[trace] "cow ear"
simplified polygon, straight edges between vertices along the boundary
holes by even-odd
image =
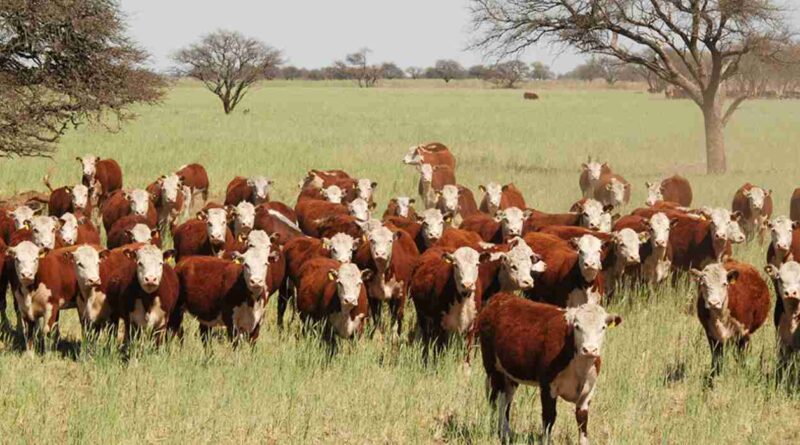
[[[606,184],[605,188],[607,191],[611,191],[612,189],[612,185],[610,184]]]
[[[197,213],[197,219],[203,221],[207,220],[207,216],[208,216],[207,210],[203,209]]]
[[[233,257],[232,259],[235,264],[241,265],[243,262],[243,257],[241,253],[237,252],[233,252]]]
[[[365,270],[361,271],[361,276],[363,281],[370,281],[374,275],[374,272],[370,269],[363,269]]]
[[[578,248],[580,237],[572,237],[568,242],[568,243],[572,248],[577,250]]]
[[[378,205],[374,202],[372,202],[368,204],[368,208],[370,211],[374,210],[377,206]]]
[[[727,277],[727,282],[730,284],[735,284],[738,279],[739,275],[739,271],[733,270],[728,272]]]
[[[769,189],[765,191],[765,196],[767,197],[771,196],[772,192],[772,189]]]
[[[670,222],[670,228],[671,228],[675,227],[678,223],[679,221],[676,219],[671,219]]]
[[[523,212],[523,217],[526,219],[530,218],[533,214],[533,210],[531,209],[525,209]]]
[[[82,157],[76,157],[75,160],[81,163],[83,162],[81,158]]]
[[[378,183],[373,181],[371,184],[371,187],[373,190],[377,188],[378,184]]]
[[[796,228],[800,227],[800,221],[792,221],[792,226],[791,224],[792,229],[798,229]]]
[[[269,255],[268,257],[268,261],[272,263],[278,261],[281,257],[279,248],[278,250],[271,250]]]
[[[416,202],[415,198],[410,198],[409,201],[409,205],[412,205],[416,203]]]
[[[51,250],[50,248],[44,247],[40,249],[40,253],[39,254],[40,258],[44,258]]]
[[[110,254],[110,250],[103,250],[99,252],[99,257],[100,261],[104,261]]]
[[[614,213],[611,218],[612,222],[613,223],[620,219],[621,217],[622,216],[618,213]]]
[[[770,230],[774,228],[774,225],[772,221],[770,220],[765,220],[762,224],[764,228],[768,229]]]
[[[614,314],[608,314],[606,317],[605,321],[606,325],[610,327],[614,327],[620,325],[622,322],[622,318],[620,315]]]
[[[653,183],[648,181],[646,181],[645,184],[646,188],[648,188],[648,189],[653,186]]]
[[[136,251],[132,249],[128,248],[127,248],[123,250],[123,253],[127,258],[135,260],[136,258]]]
[[[603,206],[603,212],[611,212],[613,209],[614,211],[614,206],[610,204],[607,204]]]
[[[490,261],[491,261],[491,253],[489,252],[482,252],[479,256],[479,263],[484,263]]]
[[[278,233],[274,233],[269,235],[270,242],[273,243],[278,244],[280,240],[281,237],[280,236]]]
[[[442,258],[445,262],[449,264],[453,264],[454,262],[454,257],[452,253],[447,252],[443,254]]]
[[[328,249],[330,249],[331,245],[331,241],[330,238],[326,237],[323,237],[321,240],[323,248]]]
[[[734,221],[739,222],[742,217],[742,212],[737,210],[737,211],[732,212],[731,216],[731,220]]]
[[[503,220],[505,216],[505,212],[502,210],[498,210],[495,214],[493,220],[494,218],[494,221],[499,223]]]
[[[239,233],[237,237],[237,242],[242,243],[246,241],[246,238],[244,234],[243,233]]]
[[[478,186],[479,190],[483,193],[487,193],[485,192],[487,191],[485,186],[484,185],[480,185]]]
[[[751,192],[748,188],[748,190],[743,190],[742,194],[744,194],[742,195],[749,198],[751,196]]]
[[[767,264],[764,268],[765,271],[770,278],[775,279],[773,280],[779,279],[779,271],[777,267],[776,267],[772,264]]]
[[[153,229],[152,228],[150,233],[151,239],[155,239],[160,233],[158,229],[156,228]]]
[[[587,163],[582,163],[581,166],[583,170],[588,170],[588,166]]]
[[[402,235],[400,230],[398,230],[393,233],[393,240],[398,240]]]
[[[693,268],[689,271],[691,275],[691,277],[696,281],[703,277],[703,272],[700,270]]]
[[[173,260],[176,256],[176,252],[173,248],[168,250],[164,251],[162,256],[164,261],[169,261]]]
[[[338,271],[335,269],[330,269],[328,272],[327,277],[329,281],[336,281],[336,280],[338,276]]]
[[[639,240],[641,244],[648,242],[650,239],[650,233],[648,232],[643,232],[639,233]]]

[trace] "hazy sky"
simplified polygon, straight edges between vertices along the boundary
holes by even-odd
[[[371,57],[374,62],[392,61],[404,68],[410,66],[430,66],[439,58],[454,58],[466,66],[485,62],[481,54],[465,50],[470,40],[470,19],[466,0],[122,0],[123,8],[130,16],[130,30],[135,39],[153,55],[155,67],[164,68],[171,66],[169,57],[175,50],[218,28],[229,28],[257,38],[284,51],[289,64],[305,67],[319,67],[328,65],[348,53],[365,46],[373,50]],[[583,57],[572,54],[536,49],[526,54],[525,61],[541,60],[549,64],[558,72],[566,72],[581,61]],[[800,13],[794,12],[794,22],[800,26]]]

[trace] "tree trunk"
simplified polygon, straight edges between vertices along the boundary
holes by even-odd
[[[718,99],[707,101],[703,108],[703,112],[705,128],[707,163],[707,174],[722,174],[726,172],[726,157],[725,152],[724,129],[721,107]]]

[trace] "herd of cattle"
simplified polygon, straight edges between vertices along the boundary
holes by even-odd
[[[581,443],[587,442],[588,407],[594,391],[606,327],[621,323],[621,317],[607,313],[602,306],[622,283],[649,285],[675,280],[675,271],[688,271],[700,283],[696,310],[712,351],[712,373],[717,373],[725,344],[745,348],[751,335],[766,321],[771,301],[766,283],[756,268],[732,259],[731,245],[771,235],[765,269],[777,292],[774,320],[778,333],[781,363],[800,348],[800,263],[800,188],[793,194],[790,217],[773,217],[771,191],[745,183],[735,194],[731,208],[693,208],[689,181],[677,175],[648,186],[647,205],[621,217],[616,211],[629,202],[631,185],[607,165],[588,159],[578,180],[583,197],[566,213],[552,214],[529,208],[518,187],[491,183],[480,187],[483,197],[478,203],[470,190],[456,182],[456,161],[450,150],[440,143],[413,146],[402,161],[418,170],[420,211],[413,197],[393,197],[381,219],[373,218],[375,181],[354,178],[342,170],[310,170],[302,182],[295,207],[270,199],[271,181],[263,177],[235,177],[227,186],[224,202],[209,202],[209,179],[203,166],[194,163],[159,178],[145,189],[124,190],[122,171],[115,160],[82,157],[82,183],[54,189],[45,176],[50,195],[46,206],[22,205],[0,211],[0,311],[6,324],[6,290],[10,284],[18,325],[31,349],[39,335],[57,332],[60,310],[76,308],[84,329],[116,329],[122,321],[126,340],[135,331],[182,335],[182,319],[187,312],[198,321],[204,342],[214,326],[225,326],[230,338],[256,341],[270,295],[278,294],[277,324],[282,327],[286,309],[291,305],[305,323],[319,323],[327,343],[363,332],[368,315],[379,328],[383,303],[388,303],[392,327],[400,335],[408,297],[416,309],[415,337],[439,351],[453,335],[466,337],[470,346],[477,334],[492,401],[498,404],[500,434],[508,434],[511,401],[518,384],[539,384],[545,431],[550,432],[556,417],[556,397],[575,403]],[[168,234],[173,241],[173,249],[161,250]],[[106,234],[106,246],[101,244],[100,222]]]

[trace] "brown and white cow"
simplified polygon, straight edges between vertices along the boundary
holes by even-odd
[[[648,194],[646,201],[646,206],[653,206],[660,202],[674,203],[685,208],[691,206],[693,196],[690,183],[683,177],[676,174],[658,183],[645,182]]]
[[[356,199],[361,199],[372,205],[374,202],[374,192],[378,185],[377,183],[367,178],[361,178],[356,181],[355,186],[346,201],[351,202]]]
[[[766,233],[766,228],[763,224],[772,217],[773,205],[771,194],[771,190],[766,189],[747,183],[738,189],[733,199],[732,206],[732,211],[741,213],[742,216],[741,223],[742,228],[748,240],[754,239],[757,233],[759,238],[759,242],[763,244]]]
[[[443,215],[439,209],[431,208],[433,209],[427,209],[418,215],[418,223],[422,225],[417,240],[418,247],[421,252],[432,246],[441,238],[444,231],[445,225],[451,217],[450,215]]]
[[[112,159],[101,159],[92,155],[81,156],[75,159],[82,164],[82,184],[89,188],[93,205],[100,208],[107,198],[114,192],[122,189],[123,185],[123,178],[122,171],[118,163]]]
[[[448,148],[443,144],[436,142],[423,144],[411,147],[403,159],[403,163],[407,165],[414,165],[429,164],[435,166],[445,166],[454,171],[456,167],[456,162],[454,157]]]
[[[454,171],[450,168],[445,166],[433,166],[429,164],[422,164],[417,167],[420,174],[418,185],[418,193],[422,200],[426,209],[435,207],[439,198],[439,194],[446,185],[456,185],[456,180]]]
[[[477,329],[480,338],[482,362],[487,376],[488,397],[498,410],[498,429],[502,441],[508,440],[510,433],[510,413],[514,395],[519,384],[539,385],[544,433],[548,442],[556,419],[556,402],[559,397],[576,405],[575,415],[579,430],[579,444],[588,445],[588,423],[589,411],[601,365],[601,355],[607,327],[619,325],[622,320],[620,316],[608,313],[599,305],[587,304],[565,310],[551,305],[528,301],[512,294],[502,293],[494,296],[478,318]]]
[[[610,232],[612,227],[614,218],[610,212],[614,209],[610,206],[605,206],[598,201],[593,199],[584,199],[574,204],[569,211],[573,213],[559,214],[551,214],[534,210],[526,220],[524,233],[531,231],[536,231],[540,230],[544,227],[555,225],[570,226],[580,226],[593,230],[603,232]]]
[[[22,205],[15,208],[9,213],[14,223],[14,230],[19,230],[28,226],[29,226],[32,219],[35,215],[35,211],[26,205]]]
[[[771,241],[767,253],[767,263],[778,267],[785,262],[795,260],[800,260],[800,222],[791,220],[783,216],[779,216],[765,223],[771,234]]]
[[[613,173],[607,163],[602,163],[592,160],[591,155],[588,159],[587,163],[582,164],[582,170],[579,179],[579,184],[583,198],[590,198],[594,197],[596,187],[599,182],[601,177]]]
[[[435,206],[444,214],[449,214],[453,216],[450,222],[450,227],[459,227],[461,223],[464,219],[479,213],[478,209],[471,191],[465,187],[447,184],[443,187],[441,191],[437,193],[437,200]]]
[[[252,231],[255,225],[256,213],[256,207],[251,203],[247,201],[241,201],[237,205],[228,211],[233,213],[233,217],[232,232],[237,239],[241,239],[246,238],[248,234]]]
[[[691,273],[699,285],[699,293],[697,301],[697,315],[705,331],[712,353],[712,376],[720,372],[724,346],[730,342],[734,343],[740,351],[746,347],[750,337],[766,320],[770,306],[770,299],[768,287],[758,271],[750,265],[730,260],[723,263],[712,263],[706,266],[702,270],[692,269]]]
[[[168,174],[160,177],[153,183],[148,186],[146,190],[150,195],[157,214],[157,226],[164,236],[174,225],[176,220],[182,212],[185,205],[186,205],[182,181],[177,174]]]
[[[195,208],[207,201],[210,188],[210,185],[207,172],[203,166],[197,163],[191,163],[180,167],[175,173],[180,179],[183,185],[182,190],[184,197],[184,206],[187,214],[193,212]]]
[[[513,183],[507,184],[502,186],[498,183],[490,182],[485,186],[480,184],[479,188],[484,194],[479,207],[480,211],[490,215],[495,215],[498,210],[503,210],[512,207],[523,209],[527,207],[525,200],[521,192]]]
[[[128,215],[116,221],[107,235],[107,248],[112,249],[128,244],[135,243],[151,243],[160,247],[162,240],[158,229],[150,227],[146,218],[135,215]]]
[[[152,197],[146,190],[138,189],[128,191],[118,191],[111,194],[106,200],[101,208],[101,215],[104,228],[107,234],[116,221],[121,218],[128,215],[138,215],[146,218],[150,227],[157,227],[158,215],[151,199]]]
[[[400,217],[407,218],[414,220],[417,214],[413,206],[416,201],[414,198],[403,196],[400,197],[392,198],[389,202],[386,210],[383,215],[384,219],[391,217]]]
[[[594,198],[605,206],[610,206],[616,209],[628,204],[630,200],[631,187],[630,183],[621,176],[616,174],[608,174],[602,176],[595,187],[594,192]]]
[[[271,206],[276,203],[274,201],[266,205],[261,205],[256,208],[256,213],[254,223],[254,230],[262,230],[271,236],[275,236],[277,244],[284,244],[293,238],[304,236],[295,219],[290,219],[285,213],[275,209]]]
[[[641,250],[643,245],[649,241],[650,235],[648,232],[639,233],[629,228],[625,228],[611,233],[609,250],[607,255],[603,262],[606,287],[606,294],[611,295],[619,281],[622,280],[624,275],[634,275],[638,273],[642,260]]]
[[[687,271],[692,268],[702,268],[710,263],[722,261],[726,257],[730,256],[732,252],[731,243],[736,242],[741,242],[745,239],[737,222],[737,216],[724,209],[714,209],[709,213],[710,219],[699,219],[687,216],[674,218],[674,222],[670,231],[670,244],[673,254],[673,267],[679,270]]]
[[[512,238],[508,243],[484,250],[490,254],[489,260],[481,264],[479,271],[480,281],[482,285],[482,294],[486,300],[497,292],[506,292],[527,291],[533,288],[535,283],[535,277],[544,272],[547,266],[540,256],[535,253],[525,242],[522,238]]]
[[[88,217],[83,216],[77,217],[71,213],[65,213],[59,219],[59,227],[57,235],[57,243],[66,246],[85,244],[99,245],[101,242],[99,230],[94,225]]]
[[[496,212],[494,218],[484,214],[477,214],[467,218],[462,223],[460,228],[474,232],[480,235],[484,241],[497,244],[505,242],[512,238],[522,236],[524,230],[525,222],[532,214],[532,210],[522,210],[516,207],[510,207]]]
[[[780,348],[779,357],[781,368],[785,367],[787,360],[795,353],[800,350],[800,264],[795,261],[789,261],[778,267],[770,264],[765,267],[766,271],[773,281],[775,285],[777,300],[774,315],[774,321],[776,326]]]
[[[88,217],[92,217],[92,207],[89,194],[89,188],[82,184],[77,184],[73,186],[65,186],[55,189],[50,185],[48,176],[44,176],[44,183],[50,192],[48,204],[48,214],[59,218],[66,213],[70,213],[84,215]]]
[[[671,271],[673,254],[670,239],[670,231],[673,224],[667,216],[663,213],[655,213],[647,222],[647,227],[649,235],[649,244],[644,247],[641,257],[643,277],[646,282],[653,284],[661,283],[668,277]]]
[[[224,204],[234,206],[244,201],[257,205],[270,201],[270,194],[273,184],[272,180],[263,176],[256,176],[248,178],[237,176],[227,186]]]
[[[231,218],[225,209],[217,208],[210,208],[199,213],[197,218],[188,221],[175,228],[173,232],[173,238],[177,261],[189,256],[199,255],[206,256],[219,256],[226,250],[233,250],[235,240],[228,226]]]
[[[316,237],[320,236],[319,224],[326,219],[333,216],[349,214],[348,206],[340,203],[335,203],[311,199],[304,199],[297,202],[295,209],[298,218],[299,226],[305,234]]]

